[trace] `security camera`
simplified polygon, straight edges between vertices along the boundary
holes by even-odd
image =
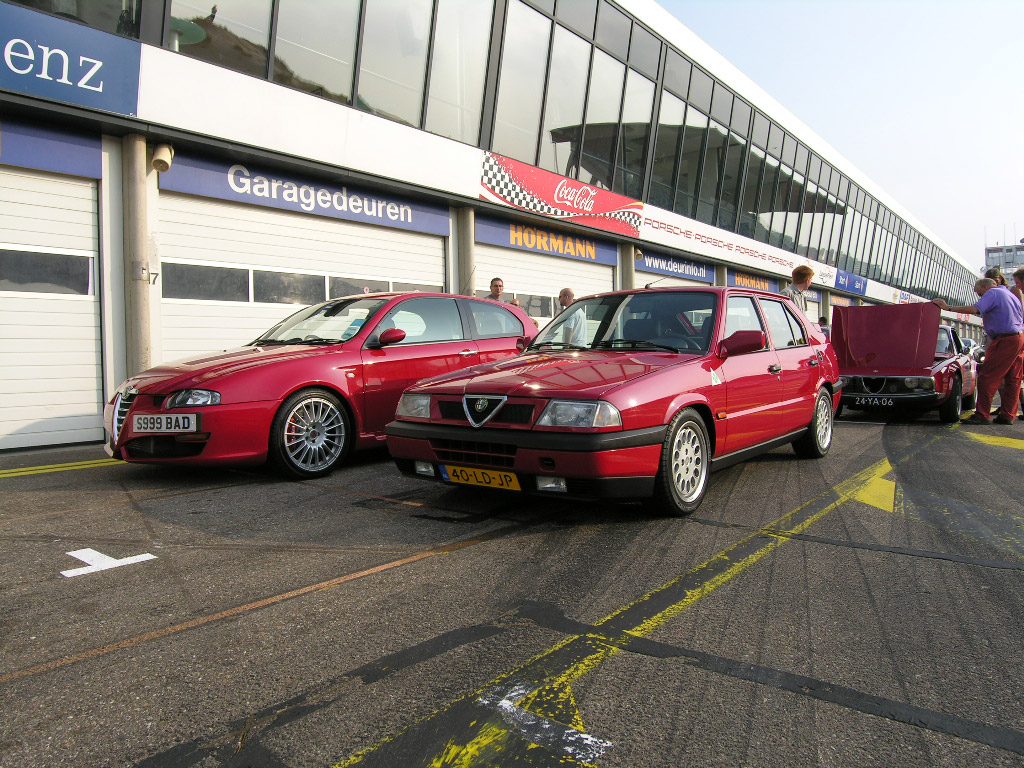
[[[161,173],[168,171],[171,167],[174,155],[174,150],[169,144],[160,144],[154,149],[153,156],[151,163],[153,169]]]

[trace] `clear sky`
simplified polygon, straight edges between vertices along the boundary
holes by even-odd
[[[965,264],[980,269],[984,262],[983,246],[1016,242],[1024,237],[1024,0],[657,0],[667,10],[814,131],[947,244]]]

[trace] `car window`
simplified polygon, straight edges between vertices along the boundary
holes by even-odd
[[[478,338],[490,338],[516,336],[522,336],[524,332],[523,324],[512,312],[496,304],[473,301],[468,301]]]
[[[729,296],[727,303],[726,322],[724,336],[726,338],[735,332],[746,330],[764,331],[762,323],[752,298],[748,296]]]
[[[407,334],[401,344],[411,344],[457,340],[464,339],[464,335],[460,316],[455,300],[447,298],[414,298],[403,301],[383,320],[379,329],[382,331],[392,327],[404,330]]]
[[[936,354],[948,354],[954,351],[954,348],[948,330],[940,328],[936,346]]]
[[[780,301],[762,299],[760,302],[774,347],[778,349],[806,345],[807,341],[800,323]]]

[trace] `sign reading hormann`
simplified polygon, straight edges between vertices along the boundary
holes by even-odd
[[[235,164],[177,154],[170,170],[160,175],[160,188],[165,190],[341,219],[439,235],[450,235],[450,222],[447,208],[415,202],[367,191],[335,186],[308,179],[293,178],[242,164]]]
[[[508,221],[501,221],[477,216],[476,221],[476,229],[475,238],[477,242],[513,248],[614,266],[617,262],[617,247],[609,243],[564,232]]]

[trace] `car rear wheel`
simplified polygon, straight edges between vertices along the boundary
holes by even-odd
[[[295,479],[310,479],[328,475],[349,452],[352,442],[350,419],[339,399],[329,391],[321,389],[311,389],[295,393],[285,401],[276,415],[271,429],[269,451],[271,461],[285,476]]]
[[[939,407],[939,415],[942,422],[949,424],[959,422],[962,412],[962,385],[960,377],[955,377],[953,383],[952,388],[948,399]]]
[[[687,408],[680,411],[672,420],[663,445],[659,471],[655,481],[655,500],[661,511],[674,516],[683,516],[691,513],[699,507],[707,489],[710,461],[709,442],[704,422],[694,409]]]
[[[792,443],[794,449],[798,456],[806,458],[821,458],[827,454],[831,446],[833,434],[833,424],[832,395],[823,387],[817,394],[812,421],[806,433]]]
[[[962,400],[962,411],[974,410],[976,408],[977,400],[977,387],[975,382],[975,388],[973,392]]]

